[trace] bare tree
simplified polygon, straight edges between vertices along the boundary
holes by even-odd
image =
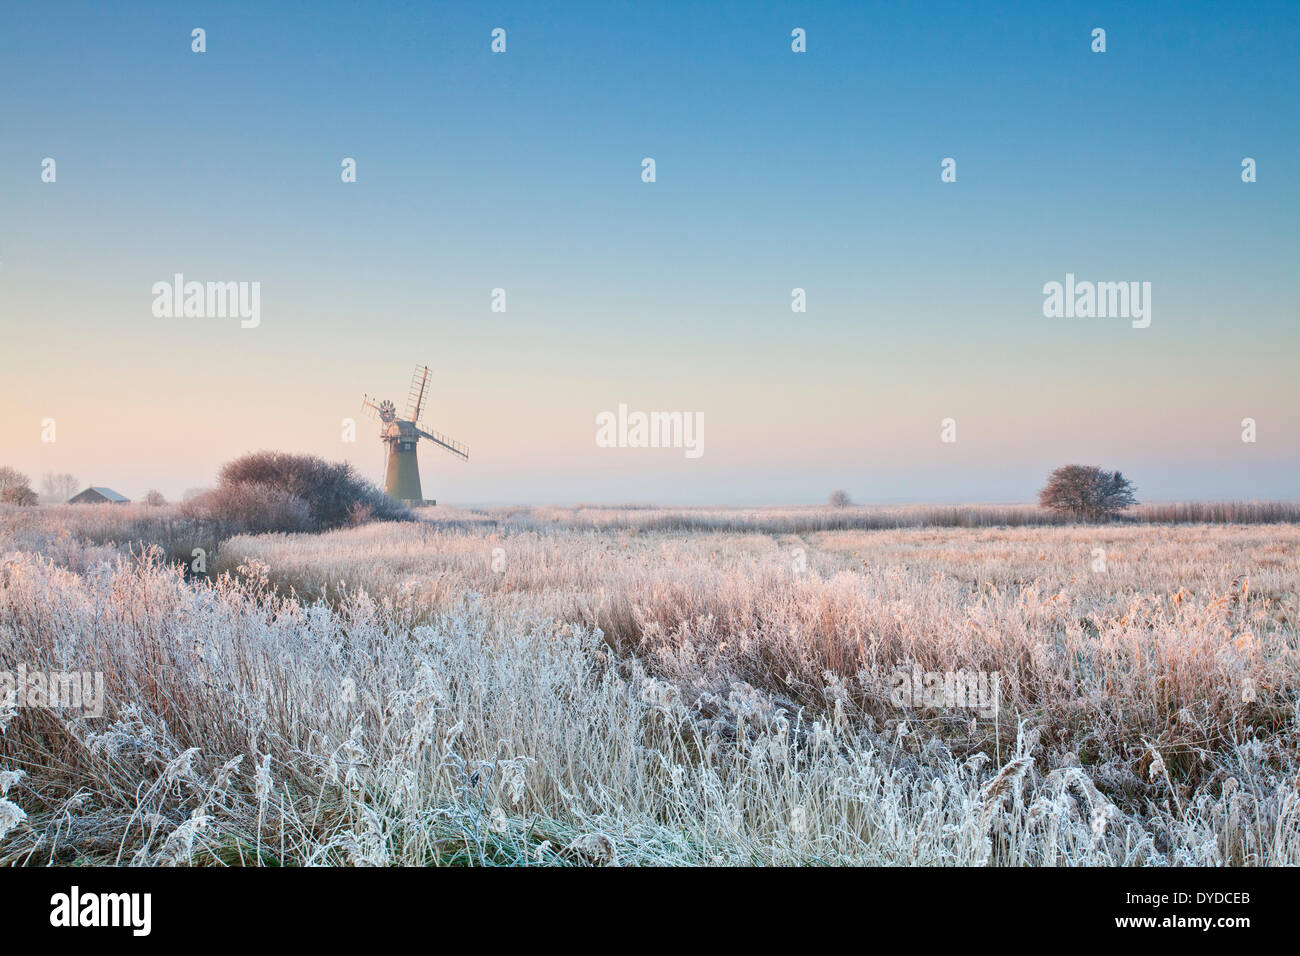
[[[150,489],[144,497],[143,501],[146,505],[153,506],[161,506],[167,504],[166,498],[157,489]]]
[[[35,505],[39,499],[30,486],[30,481],[26,476],[9,466],[0,466],[0,502],[25,506]]]
[[[1124,509],[1136,503],[1134,485],[1118,471],[1110,472],[1095,466],[1067,465],[1056,469],[1050,474],[1046,485],[1039,493],[1038,499],[1041,506],[1057,512],[1070,515],[1080,520],[1099,521],[1112,519]]]
[[[845,490],[840,489],[832,492],[828,499],[828,503],[831,507],[840,508],[849,507],[852,503],[850,497]]]
[[[41,496],[49,503],[64,503],[81,489],[78,479],[70,473],[59,473],[47,472],[42,475],[41,482]]]

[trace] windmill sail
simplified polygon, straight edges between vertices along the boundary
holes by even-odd
[[[469,450],[467,445],[440,433],[427,429],[421,424],[417,426],[420,435],[438,444],[448,451],[465,460],[469,460]]]
[[[430,373],[427,366],[416,366],[408,396],[408,402],[406,420],[413,422],[418,422],[422,410],[427,391],[427,386]]]

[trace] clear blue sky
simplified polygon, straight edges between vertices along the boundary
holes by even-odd
[[[655,3],[10,4],[0,25],[0,458],[29,472],[66,471],[131,495],[207,484],[222,461],[251,448],[276,447],[348,458],[379,480],[382,448],[366,422],[356,445],[340,442],[340,418],[357,415],[362,390],[403,400],[412,365],[425,361],[438,372],[428,423],[471,444],[470,464],[422,451],[426,495],[454,502],[617,500],[730,503],[819,501],[838,486],[862,500],[1029,500],[1052,466],[1075,460],[1125,469],[1146,498],[1300,497],[1300,124],[1300,4]],[[248,331],[225,319],[154,319],[150,286],[178,271],[189,279],[262,282],[262,326]],[[1152,282],[1153,324],[1042,317],[1042,285],[1070,271],[1083,279]],[[595,414],[618,406],[703,412],[706,454],[594,447]],[[358,183],[340,183],[341,158],[357,159]],[[1240,442],[1241,418],[1258,420],[1258,443]],[[957,159],[958,182],[939,182],[941,158]],[[490,53],[492,28],[507,29],[507,53]],[[958,442],[938,441],[944,417],[957,419]],[[794,286],[807,289],[808,313],[790,312]],[[807,30],[807,54],[790,52],[792,28]],[[1240,161],[1257,160],[1258,183],[1241,183]],[[41,443],[39,422],[57,420],[58,442]],[[192,28],[207,30],[207,53],[190,52]],[[1107,53],[1090,52],[1092,28],[1107,30]],[[39,181],[45,156],[57,159],[57,183]],[[507,289],[508,312],[489,312],[495,287]],[[656,159],[658,182],[640,181],[645,156]]]

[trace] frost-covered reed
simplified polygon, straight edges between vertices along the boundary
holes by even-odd
[[[0,536],[0,666],[104,672],[108,703],[104,719],[18,706],[0,715],[0,862],[188,864],[1097,864],[1300,864],[1299,530],[1293,527],[924,529],[799,535],[610,530],[541,522],[526,528],[380,524],[325,535],[236,538],[222,547],[216,584],[193,583],[154,552],[142,560],[66,542],[48,558]],[[1002,674],[1003,703],[997,717],[892,705],[888,677],[901,660],[932,671],[971,667]]]

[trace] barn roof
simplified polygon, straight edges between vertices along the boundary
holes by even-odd
[[[113,490],[109,488],[101,486],[91,486],[90,490],[93,490],[112,502],[119,503],[124,503],[129,502],[129,499]]]

